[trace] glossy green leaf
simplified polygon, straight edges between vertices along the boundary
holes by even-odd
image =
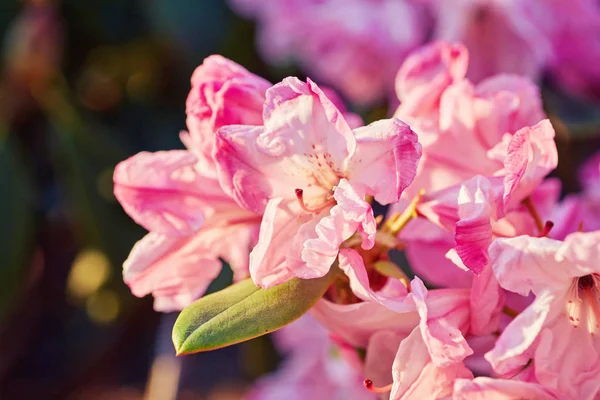
[[[173,328],[173,342],[178,355],[183,355],[212,350],[238,343],[273,332],[299,318],[311,308],[323,295],[339,271],[335,264],[326,276],[316,279],[293,279],[281,285],[266,290],[255,286],[249,278],[225,289],[199,299],[181,312]]]

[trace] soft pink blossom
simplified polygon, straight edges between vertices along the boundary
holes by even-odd
[[[264,126],[259,127],[236,125],[227,126],[219,130],[214,156],[218,167],[221,186],[243,207],[263,215],[258,243],[250,255],[250,272],[254,282],[263,287],[272,287],[293,277],[314,278],[325,275],[336,258],[340,244],[357,231],[363,239],[363,248],[372,248],[376,227],[371,207],[364,199],[365,194],[373,195],[382,205],[397,201],[402,192],[412,181],[420,155],[420,146],[415,135],[407,125],[396,119],[378,121],[367,126],[352,130],[339,110],[317,85],[309,80],[305,83],[295,78],[288,78],[268,90],[263,112]],[[376,172],[379,179],[371,179]]]
[[[236,10],[257,20],[259,50],[268,61],[277,64],[292,60],[298,62],[309,75],[334,87],[355,103],[366,104],[385,98],[393,84],[395,73],[408,52],[423,42],[426,32],[426,21],[421,7],[409,0],[292,0],[269,2],[250,0],[231,0]]]
[[[532,359],[535,366],[535,376],[539,383],[555,391],[561,399],[595,399],[600,392],[600,383],[597,378],[600,368],[600,343],[597,338],[600,321],[599,301],[600,293],[600,232],[570,234],[564,241],[526,236],[507,239],[497,239],[490,247],[491,265],[498,281],[503,288],[525,296],[531,291],[536,295],[535,301],[508,325],[498,340],[495,347],[486,356],[496,371],[504,377],[520,372]]]
[[[229,196],[224,193],[216,177],[216,171],[211,154],[214,146],[216,129],[227,123],[262,124],[262,103],[269,83],[250,73],[240,66],[220,56],[211,56],[195,71],[187,106],[189,133],[183,132],[180,137],[188,149],[152,153],[142,152],[118,164],[114,173],[114,193],[126,212],[138,223],[151,232],[136,244],[124,264],[124,280],[136,296],[144,296],[151,293],[155,298],[155,309],[162,311],[180,310],[202,295],[210,283],[221,272],[221,258],[228,262],[234,271],[234,280],[248,277],[248,253],[256,243],[261,215],[243,209]]]

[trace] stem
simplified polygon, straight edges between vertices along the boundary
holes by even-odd
[[[536,208],[535,205],[531,199],[531,197],[528,197],[522,201],[522,203],[527,209],[530,214],[534,220],[537,227],[540,233],[544,233],[544,227],[545,225]]]
[[[417,213],[416,208],[421,198],[424,194],[424,190],[421,190],[412,200],[408,207],[404,211],[403,213],[398,216],[394,216],[385,223],[386,230],[396,236],[401,232],[411,219],[419,217]]]
[[[504,306],[502,311],[503,311],[504,314],[512,318],[516,318],[519,314],[519,312],[507,306]]]

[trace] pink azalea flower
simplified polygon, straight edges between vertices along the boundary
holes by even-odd
[[[339,246],[357,231],[363,237],[363,248],[371,248],[374,244],[376,226],[371,207],[364,199],[365,194],[373,195],[378,202],[385,204],[397,201],[405,188],[412,181],[420,155],[420,146],[415,135],[407,125],[396,119],[378,121],[368,126],[352,130],[339,110],[311,80],[305,83],[295,78],[288,78],[268,90],[263,112],[264,126],[259,127],[236,125],[223,127],[218,132],[215,153],[221,186],[244,208],[264,215],[261,225],[259,241],[250,256],[250,273],[255,283],[265,288],[279,284],[295,276],[308,279],[325,275],[336,258]]]
[[[426,195],[422,204],[418,206],[418,211],[431,221],[454,232],[457,255],[465,266],[477,273],[481,272],[488,261],[487,250],[493,236],[514,236],[520,228],[522,212],[521,201],[530,195],[548,173],[556,167],[558,159],[554,140],[554,130],[547,119],[531,127],[522,128],[512,136],[508,136],[492,152],[499,151],[503,147],[505,154],[502,165],[500,157],[494,156],[489,159],[490,167],[495,172],[488,172],[488,179],[480,176],[472,178],[461,184],[452,186]],[[519,218],[507,214],[512,211],[520,212]],[[491,163],[496,163],[496,167],[491,167]]]
[[[538,0],[524,3],[529,8],[528,17],[536,26],[541,27],[552,42],[553,57],[549,66],[552,74],[562,86],[568,90],[580,94],[587,95],[597,98],[597,94],[600,87],[600,74],[594,64],[600,55],[600,8],[597,2],[593,0],[578,0],[567,2],[560,0]]]
[[[515,375],[533,359],[536,381],[557,393],[561,399],[595,399],[600,392],[600,383],[597,378],[600,371],[600,345],[598,333],[600,321],[599,299],[600,295],[600,232],[570,234],[564,241],[524,236],[507,239],[497,239],[490,247],[491,265],[500,284],[503,288],[526,296],[531,290],[536,296],[535,301],[508,325],[498,340],[495,347],[486,356],[496,371],[503,376]]]
[[[471,56],[468,77],[476,82],[499,73],[513,73],[537,79],[552,55],[550,39],[544,30],[528,18],[528,11],[525,6],[528,1],[512,0],[456,0],[451,2],[443,0],[422,0],[429,5],[435,17],[434,38],[462,42],[469,49]]]
[[[180,310],[202,295],[210,283],[221,271],[221,257],[231,265],[236,280],[248,277],[248,253],[256,242],[261,215],[239,207],[233,199],[224,193],[216,177],[214,162],[210,155],[214,146],[216,129],[228,123],[260,124],[265,90],[270,84],[221,56],[211,56],[195,71],[187,104],[189,133],[182,133],[181,138],[188,149],[152,153],[142,152],[120,163],[114,171],[115,195],[127,213],[151,232],[135,245],[124,265],[124,279],[136,296],[155,295],[155,310],[164,311]]]
[[[512,380],[495,379],[484,377],[479,377],[472,380],[462,379],[455,380],[453,399],[456,400],[509,400],[520,399],[543,400],[558,400],[559,398],[550,391],[539,384]]]
[[[393,83],[394,75],[408,52],[423,42],[426,32],[426,24],[422,9],[414,1],[402,0],[293,0],[270,2],[251,0],[232,0],[235,9],[258,20],[259,30],[258,44],[262,55],[271,63],[281,63],[292,59],[300,64],[309,74],[334,87],[355,103],[368,104],[385,97]]]

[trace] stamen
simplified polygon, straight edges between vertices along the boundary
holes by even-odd
[[[600,278],[594,274],[579,277],[574,279],[569,290],[569,295],[567,301],[566,309],[569,320],[576,329],[583,318],[588,330],[591,335],[595,335],[598,331],[600,327],[600,307],[598,295],[599,293],[599,282]]]
[[[363,383],[365,388],[371,392],[374,393],[386,393],[392,390],[392,384],[382,387],[375,387],[370,379],[365,379]]]
[[[538,236],[539,237],[547,237],[554,225],[555,224],[551,221],[546,221],[543,229]]]
[[[317,213],[329,206],[334,205],[335,205],[335,200],[336,199],[332,198],[323,203],[323,205],[317,208],[309,208],[305,203],[303,197],[303,189],[298,188],[294,190],[299,203],[302,210],[308,213]]]

